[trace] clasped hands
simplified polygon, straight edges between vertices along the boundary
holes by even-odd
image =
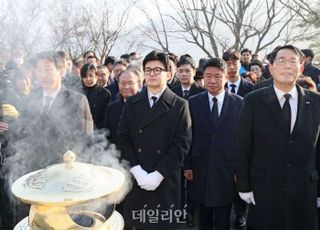
[[[160,184],[164,178],[158,171],[154,171],[150,173],[147,173],[140,165],[136,165],[130,169],[131,174],[132,173],[138,184],[141,188],[147,191],[154,191]]]

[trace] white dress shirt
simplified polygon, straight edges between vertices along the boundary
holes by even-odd
[[[150,107],[152,107],[154,103],[153,99],[152,98],[152,97],[156,97],[157,99],[155,103],[157,102],[163,93],[166,88],[165,86],[163,90],[162,88],[162,91],[157,94],[153,95],[155,94],[152,94],[148,89],[147,92],[149,101]]]
[[[232,86],[231,88],[231,84],[234,84],[236,86],[235,89],[235,94],[237,94],[240,86],[241,81],[241,77],[239,77],[237,81],[233,83],[228,80],[227,83],[228,92],[231,92]]]
[[[214,103],[212,99],[215,97],[217,98],[218,106],[218,116],[220,116],[223,104],[223,103],[225,96],[225,90],[224,90],[218,94],[219,95],[214,96],[208,92],[208,97],[209,101],[210,111],[212,110],[213,104]]]
[[[49,95],[50,94],[47,94],[44,90],[43,93],[42,104],[42,108],[45,106],[46,102],[46,97],[49,96],[53,99],[50,101],[50,103],[49,107],[50,109],[59,92],[61,88],[61,85],[56,91]]]

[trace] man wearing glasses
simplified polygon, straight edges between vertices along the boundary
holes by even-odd
[[[319,197],[318,175],[320,164],[320,142],[319,138],[320,126],[320,97],[317,93],[304,89],[296,84],[303,67],[303,53],[294,46],[286,45],[276,50],[270,60],[269,68],[273,78],[273,84],[268,87],[256,91],[244,97],[244,106],[240,116],[238,146],[237,184],[240,197],[250,205],[248,220],[248,229],[267,230],[298,230],[305,229],[316,230],[317,197]]]
[[[130,171],[134,177],[133,188],[124,201],[124,213],[125,222],[128,228],[145,229],[151,230],[156,229],[175,229],[182,218],[184,213],[180,208],[180,194],[181,168],[184,156],[188,152],[191,140],[191,120],[187,101],[174,94],[167,86],[168,75],[170,70],[170,64],[168,56],[161,52],[153,51],[147,55],[143,61],[143,67],[145,76],[146,88],[136,95],[128,98],[121,115],[118,133],[118,146],[124,159],[128,160],[130,164]]]

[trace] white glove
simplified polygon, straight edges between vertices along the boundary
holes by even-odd
[[[158,171],[154,171],[154,172],[148,174],[147,178],[143,182],[140,187],[145,190],[150,191],[154,191],[160,184],[164,178]]]
[[[141,185],[146,179],[148,175],[148,173],[143,169],[142,168],[140,165],[137,165],[133,167],[130,170],[130,171],[133,175],[137,182],[140,187]]]
[[[317,208],[320,208],[320,197],[317,197]]]
[[[246,202],[248,204],[253,203],[251,204],[255,205],[255,202],[253,192],[249,192],[245,193],[239,192],[239,194],[240,198]]]

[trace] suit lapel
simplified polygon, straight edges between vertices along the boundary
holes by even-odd
[[[303,122],[303,117],[305,116],[306,108],[307,110],[306,106],[310,106],[312,102],[311,98],[307,95],[301,87],[297,85],[298,97],[298,104],[297,115],[294,127],[292,133],[292,135],[296,135],[301,130]]]
[[[211,118],[211,109],[209,101],[208,93],[207,91],[203,91],[201,97],[202,95],[202,99],[200,101],[198,108],[200,108],[202,112],[203,110],[202,116],[203,116],[205,121],[207,121],[209,127],[213,128],[213,124]]]
[[[175,98],[174,99],[174,95],[167,87],[163,93],[154,106],[151,109],[150,107],[147,95],[147,92],[145,92],[145,99],[147,100],[142,100],[147,102],[148,110],[146,113],[140,113],[145,115],[140,125],[140,129],[145,127],[151,123],[156,120],[164,114],[168,112],[171,106],[174,106]],[[145,110],[145,107],[141,109]]]
[[[239,96],[243,95],[244,87],[244,83],[242,78],[240,77],[241,78],[238,91],[237,94],[237,95],[241,95]]]
[[[70,106],[72,106],[65,103],[68,101],[69,93],[64,86],[62,86],[55,99],[53,102],[52,106],[50,107],[49,111],[57,111],[61,110],[61,107]]]
[[[281,128],[285,134],[288,134],[288,131],[283,118],[282,111],[280,104],[273,87],[273,84],[269,86],[265,92],[263,99],[265,102],[265,103],[271,112],[274,118],[278,123]]]

